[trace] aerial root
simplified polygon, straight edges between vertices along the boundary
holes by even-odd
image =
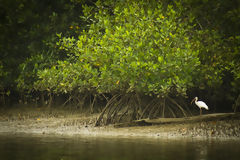
[[[102,111],[96,122],[95,126],[98,126],[102,124],[106,125],[110,124],[136,120],[148,118],[150,119],[162,117],[162,118],[169,117],[174,117],[172,118],[181,117],[186,117],[191,114],[191,113],[184,103],[179,103],[182,102],[178,99],[176,100],[168,96],[160,98],[148,99],[145,103],[141,100],[144,97],[140,97],[138,94],[134,93],[130,93],[124,95],[118,94],[114,95],[108,102],[105,107]]]
[[[95,126],[99,126],[101,123],[102,122],[106,125],[123,121],[123,119],[129,119],[130,121],[133,120],[137,119],[140,117],[140,113],[139,113],[142,109],[140,105],[140,98],[137,98],[137,94],[136,94],[130,93],[132,94],[120,95],[122,94],[117,94],[112,97],[108,102],[98,118],[95,124]]]

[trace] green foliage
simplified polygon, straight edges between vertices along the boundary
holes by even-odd
[[[21,64],[19,68],[20,68],[21,73],[17,79],[16,80],[17,84],[17,88],[23,92],[23,93],[26,92],[32,93],[30,92],[34,90],[34,82],[37,81],[38,77],[37,76],[38,71],[53,65],[56,63],[56,55],[53,55],[53,53],[49,53],[41,54],[40,53],[38,54],[26,59],[25,62]]]
[[[224,1],[220,0],[212,1],[202,0],[160,1],[139,1],[135,0],[97,1],[76,0],[44,1],[9,0],[0,2],[0,90],[4,91],[15,90],[19,93],[21,92],[30,93],[34,90],[42,92],[46,91],[57,94],[64,93],[71,95],[77,93],[83,93],[97,94],[108,93],[112,94],[119,93],[125,94],[131,92],[141,93],[163,97],[171,93],[175,95],[186,95],[186,89],[190,93],[194,90],[200,91],[208,90],[209,96],[222,97],[217,99],[234,101],[240,93],[239,87],[240,83],[240,23],[239,19],[240,12],[238,0]]]
[[[9,73],[0,79],[4,82],[3,87],[15,90],[17,85],[19,90],[33,90],[32,86],[36,78],[36,70],[43,68],[41,67],[51,65],[51,61],[67,57],[56,49],[56,42],[57,40],[56,33],[63,32],[67,35],[73,35],[77,33],[80,27],[78,24],[83,23],[79,20],[79,16],[75,17],[76,13],[81,14],[79,10],[81,7],[81,3],[62,0],[58,1],[42,1],[11,0],[7,1],[0,2],[0,14],[1,18],[0,29],[0,57],[5,72]],[[46,63],[41,65],[40,63]]]
[[[199,76],[195,78],[195,86],[206,90],[210,93],[214,93],[214,95],[209,95],[208,97],[212,96],[216,97],[214,101],[219,101],[220,105],[223,102],[229,101],[231,104],[236,99],[240,92],[239,87],[237,87],[240,83],[239,74],[240,54],[239,56],[240,48],[240,38],[239,40],[240,32],[240,23],[239,18],[240,13],[239,2],[238,0],[223,1],[219,0],[213,1],[191,0],[184,0],[183,2],[184,6],[190,10],[190,14],[194,16],[197,22],[197,26],[195,28],[196,33],[193,38],[194,47],[199,50],[199,58],[201,62]]]
[[[184,19],[179,11],[181,8],[176,8],[169,4],[165,9],[162,4],[157,2],[150,4],[144,1],[138,2],[133,1],[126,3],[121,2],[117,3],[103,2],[98,1],[96,4],[98,8],[94,15],[83,13],[88,17],[94,17],[94,23],[91,24],[88,30],[83,30],[78,38],[62,37],[59,43],[61,49],[67,51],[70,57],[69,62],[65,61],[61,62],[55,67],[48,69],[39,72],[40,81],[35,83],[46,89],[49,88],[55,91],[63,91],[69,93],[77,88],[80,91],[87,89],[98,93],[133,92],[139,92],[147,94],[153,94],[161,96],[165,96],[174,90],[176,94],[184,95],[188,86],[192,84],[192,77],[195,71],[200,64],[198,58],[198,52],[192,48],[189,34],[192,27],[189,22]],[[107,4],[111,7],[111,9],[102,7]],[[88,7],[84,10],[89,11]]]

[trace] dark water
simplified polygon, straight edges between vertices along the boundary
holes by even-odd
[[[33,136],[12,135],[8,136],[0,136],[0,160],[73,160],[131,160],[129,159],[138,160],[214,160],[240,160],[240,140],[236,141],[230,140],[193,140],[189,139],[177,140],[148,139],[140,138],[91,138],[81,137],[73,138],[69,137]]]

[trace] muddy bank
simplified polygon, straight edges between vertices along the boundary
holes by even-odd
[[[98,114],[91,115],[85,116],[87,115],[75,114],[77,115],[66,117],[68,116],[57,116],[24,118],[21,116],[13,118],[13,117],[0,116],[0,134],[16,134],[21,133],[32,134],[67,135],[72,136],[76,135],[97,136],[104,136],[123,137],[127,136],[142,137],[176,138],[180,137],[219,138],[240,138],[240,118],[217,120],[216,122],[215,120],[186,123],[176,123],[141,126],[123,127],[117,128],[113,126],[94,127],[95,122],[97,118]]]

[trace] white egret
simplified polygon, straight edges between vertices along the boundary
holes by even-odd
[[[209,109],[205,102],[201,101],[198,101],[198,97],[196,97],[192,100],[191,104],[192,104],[194,100],[195,102],[195,103],[200,109],[200,116],[202,113],[202,108],[206,109],[207,111]]]

